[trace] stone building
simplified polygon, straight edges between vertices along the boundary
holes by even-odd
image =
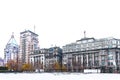
[[[84,69],[97,68],[101,68],[103,67],[108,69],[110,68],[116,70],[114,69],[119,69],[120,65],[120,39],[110,38],[94,39],[96,38],[85,38],[87,37],[80,39],[73,43],[65,45],[64,47],[63,45],[63,65],[65,65],[68,71],[80,71]]]
[[[19,47],[15,39],[13,33],[10,39],[6,45],[4,51],[4,63],[6,64],[8,61],[13,60],[15,62],[17,62],[18,58]]]
[[[0,60],[0,66],[4,66],[4,61],[1,57]]]
[[[35,50],[33,54],[30,55],[30,63],[34,66],[35,70],[41,71],[39,70],[46,71],[54,71],[55,70],[54,65],[57,63],[61,65],[62,65],[62,49],[58,47],[52,47],[50,48],[45,48],[37,50]]]
[[[20,49],[19,58],[20,62],[24,63],[22,64],[26,63],[29,63],[30,61],[30,55],[34,53],[35,50],[38,50],[39,46],[38,45],[39,43],[38,38],[38,34],[35,33],[29,30],[26,30],[20,33]]]
[[[60,65],[59,66],[60,68],[62,64],[62,49],[59,47],[52,47],[50,48],[49,49],[49,50],[47,54],[45,54],[45,65],[46,71],[55,71],[56,67],[55,69],[56,65]],[[57,67],[58,67],[58,66],[57,66]]]
[[[48,49],[44,49],[46,48],[43,49],[35,50],[33,54],[30,55],[30,62],[33,66],[35,70],[40,71],[44,71],[45,69],[45,56],[48,52]]]

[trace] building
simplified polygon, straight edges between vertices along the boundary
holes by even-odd
[[[52,47],[50,48],[49,49],[49,50],[47,54],[45,54],[45,65],[46,71],[51,71],[60,70],[60,69],[62,65],[62,49],[59,47]]]
[[[82,71],[84,69],[98,68],[102,69],[101,68],[114,70],[116,69],[118,70],[120,66],[120,39],[110,38],[94,39],[96,38],[87,38],[85,37],[81,39],[76,41],[76,42],[68,44],[64,46],[63,47],[63,65],[65,65],[68,71]]]
[[[10,39],[6,45],[4,51],[4,55],[5,65],[8,61],[12,60],[16,62],[17,62],[18,57],[19,47],[15,39],[13,33]]]
[[[26,30],[20,33],[20,52],[19,57],[20,61],[24,64],[25,63],[29,63],[30,61],[30,54],[34,54],[34,51],[39,49],[38,43],[39,44],[38,38],[38,34],[35,33],[29,30]]]
[[[49,53],[48,52],[48,49],[38,49],[40,50],[35,50],[33,55],[32,53],[30,56],[30,62],[33,66],[35,70],[40,71],[44,71],[45,69],[45,54]]]
[[[4,66],[4,61],[1,57],[0,60],[0,66]]]
[[[55,71],[55,64],[59,64],[60,67],[62,64],[62,49],[58,47],[52,47],[50,48],[45,48],[37,50],[34,51],[34,54],[31,54],[30,57],[30,62],[33,66],[35,70],[40,71],[40,70],[45,71]]]

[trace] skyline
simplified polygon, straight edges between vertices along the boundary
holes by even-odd
[[[1,28],[0,33],[0,41],[2,42],[0,46],[0,57],[4,58],[4,49],[12,34],[14,31],[14,35],[17,42],[19,44],[20,31],[21,32],[25,30],[29,30],[34,31],[34,24],[35,26],[35,33],[39,35],[39,42],[40,48],[47,48],[52,46],[50,45],[56,46],[54,45],[59,46],[61,47],[65,45],[76,41],[84,37],[84,31],[86,31],[86,37],[102,38],[111,37],[117,38],[120,39],[120,33],[119,29],[120,25],[120,10],[119,12],[120,6],[120,2],[117,0],[113,1],[103,0],[99,1],[93,0],[89,1],[89,0],[82,1],[76,0],[75,1],[69,0],[60,0],[62,1],[50,0],[52,1],[46,0],[42,1],[36,0],[23,0],[19,1],[11,0],[3,0],[5,1],[0,1],[0,18],[0,24]]]

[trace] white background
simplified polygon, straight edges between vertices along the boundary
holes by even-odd
[[[37,74],[33,73],[19,73],[21,74],[17,73],[18,74],[14,73],[1,73],[0,76],[0,80],[120,80],[120,74],[106,74],[108,73],[104,74],[89,74],[75,73],[67,73],[69,74],[63,73],[35,73]]]
[[[69,43],[74,42],[79,39],[84,37],[83,36],[84,31],[85,29],[87,37],[93,37],[98,38],[111,37],[120,38],[120,28],[119,30],[120,24],[120,1],[118,0],[0,0],[0,48],[0,57],[4,58],[4,49],[11,36],[12,32],[14,32],[15,38],[16,39],[18,44],[19,44],[19,40],[20,32],[21,32],[28,29],[32,31],[34,31],[34,25],[36,26],[35,31],[39,36],[39,44],[41,48],[47,48],[51,46],[51,45],[56,46],[54,45],[59,46],[61,47]]]

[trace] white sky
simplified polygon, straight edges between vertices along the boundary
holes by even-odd
[[[41,48],[47,48],[51,46],[52,44],[61,47],[69,43],[74,42],[79,39],[83,37],[83,33],[85,29],[87,37],[93,37],[98,38],[111,37],[120,38],[120,29],[119,31],[120,23],[120,1],[114,0],[0,0],[0,28],[1,26],[0,33],[0,42],[1,40],[0,49],[0,57],[2,57],[3,59],[4,53],[4,49],[11,36],[12,32],[14,32],[15,36],[15,38],[19,45],[19,40],[20,32],[28,29],[34,31],[34,25],[36,26],[36,30],[35,31],[39,36],[39,44]]]

